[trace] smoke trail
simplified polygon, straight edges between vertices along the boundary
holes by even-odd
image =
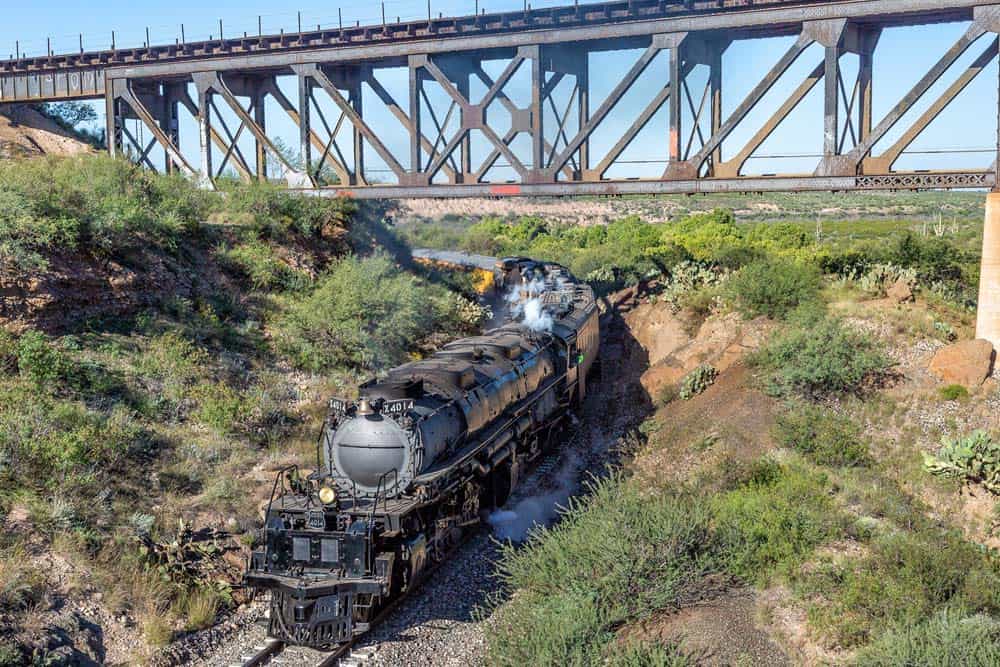
[[[511,319],[524,324],[533,331],[551,331],[553,320],[552,316],[544,310],[543,296],[549,287],[543,277],[537,275],[524,282],[512,286],[504,297],[507,304]]]
[[[538,494],[521,499],[510,508],[502,508],[490,514],[488,521],[498,539],[522,542],[527,538],[532,528],[548,526],[557,516],[561,507],[564,507],[576,488],[581,464],[579,456],[569,451],[566,458],[558,470],[542,481],[551,489],[546,493]]]
[[[551,315],[544,310],[541,298],[534,298],[524,303],[522,321],[527,326],[534,331],[551,331],[553,324],[553,319]]]

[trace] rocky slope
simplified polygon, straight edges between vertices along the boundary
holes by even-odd
[[[29,106],[0,106],[0,159],[44,155],[75,155],[92,151],[92,147],[76,138],[72,133],[60,127],[53,121]]]

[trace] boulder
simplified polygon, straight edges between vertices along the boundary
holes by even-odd
[[[886,291],[887,297],[898,303],[910,302],[914,300],[914,295],[911,286],[905,281],[901,279],[891,285]]]
[[[936,352],[927,369],[946,384],[957,384],[971,388],[980,386],[991,374],[995,354],[991,342],[981,339],[957,342],[942,348]]]

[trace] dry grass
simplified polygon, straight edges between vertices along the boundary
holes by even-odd
[[[186,631],[194,631],[203,629],[209,626],[214,622],[220,606],[220,601],[218,596],[214,591],[202,589],[189,594],[182,599],[180,604],[184,615],[184,627]]]

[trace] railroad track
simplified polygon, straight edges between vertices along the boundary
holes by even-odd
[[[363,667],[367,665],[376,651],[376,647],[363,647],[355,649],[352,641],[334,651],[325,654],[315,663],[316,667]],[[256,652],[251,655],[242,657],[240,662],[231,667],[261,667],[265,665],[280,666],[283,662],[282,657],[285,652],[286,646],[283,642],[273,639],[267,639],[265,643],[255,648]],[[293,659],[296,665],[308,661],[307,656],[297,656]]]

